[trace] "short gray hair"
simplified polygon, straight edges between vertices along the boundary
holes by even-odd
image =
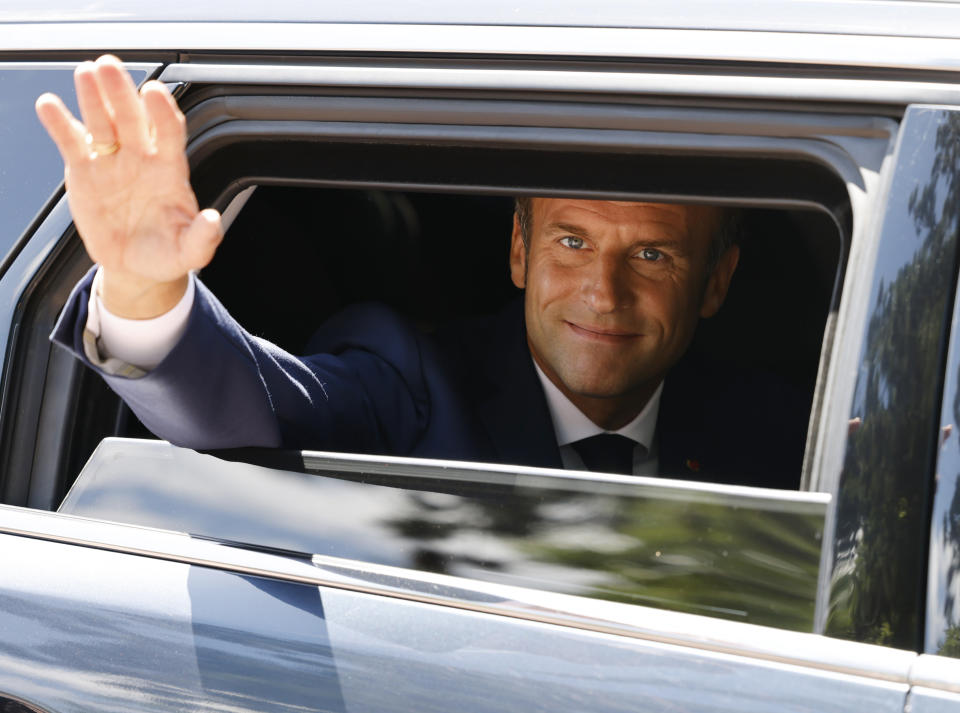
[[[743,219],[742,210],[735,208],[719,207],[720,214],[707,257],[707,268],[712,271],[717,265],[721,257],[733,246],[740,243],[743,226]]]
[[[530,237],[532,226],[532,197],[515,197],[515,214],[519,225],[521,236],[525,249],[529,252],[530,241]]]
[[[708,253],[707,262],[708,270],[712,270],[730,247],[739,243],[742,230],[742,211],[734,208],[718,208],[720,214],[713,238]],[[532,197],[515,197],[515,212],[519,226],[522,240],[527,252],[529,250],[532,227]]]

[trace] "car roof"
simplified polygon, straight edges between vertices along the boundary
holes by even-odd
[[[474,3],[428,0],[369,0],[304,2],[300,0],[238,0],[228,3],[203,3],[192,0],[168,0],[162,3],[139,0],[101,0],[92,4],[66,0],[7,0],[0,9],[0,23],[224,22],[442,24],[507,26],[701,29],[952,38],[960,38],[960,3],[950,0],[784,0],[761,2],[754,0],[680,0],[668,3],[657,0],[521,0],[486,0]]]

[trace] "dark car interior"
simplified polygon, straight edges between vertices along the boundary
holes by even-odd
[[[507,259],[513,209],[513,197],[267,185],[257,187],[232,224],[216,256],[200,276],[246,329],[297,354],[324,319],[350,303],[374,299],[391,305],[426,332],[465,316],[494,312],[520,295],[509,279]],[[715,317],[701,322],[690,350],[718,365],[730,363],[776,375],[812,402],[825,326],[833,302],[842,242],[835,222],[819,210],[743,209],[740,264],[724,306]],[[79,400],[92,417],[78,419],[78,428],[95,430],[74,444],[71,473],[76,474],[100,438],[106,435],[153,437],[127,408],[121,405],[94,374],[83,375],[83,388],[91,397]]]
[[[494,312],[520,294],[510,281],[507,261],[514,200],[500,196],[374,191],[304,187],[261,186],[256,189],[230,229],[212,264],[203,270],[202,279],[247,329],[297,354],[323,319],[354,301],[375,300],[389,304],[427,331],[466,316]],[[724,308],[713,318],[702,321],[692,348],[712,359],[770,371],[807,393],[813,393],[825,323],[830,308],[840,254],[840,240],[835,226],[825,214],[808,210],[744,209],[740,263]]]
[[[507,257],[513,210],[512,197],[266,185],[257,187],[238,215],[211,265],[205,268],[201,277],[247,330],[299,354],[316,328],[328,317],[352,302],[372,300],[389,304],[426,332],[472,315],[495,312],[520,295],[509,279]],[[814,391],[823,335],[837,273],[840,239],[827,215],[814,211],[743,209],[742,259],[725,307],[713,318],[702,321],[691,350],[698,362],[717,367],[716,372],[758,370],[788,384],[798,395],[795,401],[809,409]],[[131,435],[145,435],[131,415],[125,430]]]
[[[271,183],[258,185],[234,221],[212,263],[204,269],[201,277],[246,329],[297,354],[325,318],[352,302],[371,300],[386,302],[427,332],[466,316],[495,312],[520,294],[509,279],[508,252],[514,197],[473,192],[397,191]],[[690,350],[717,365],[761,370],[791,385],[809,406],[813,401],[827,321],[836,301],[846,239],[833,214],[817,209],[742,208],[741,261],[724,307],[715,317],[702,321]],[[34,375],[30,358],[19,363],[29,376],[52,385],[54,372],[72,380],[69,392],[48,392],[40,411],[62,398],[66,413],[55,430],[41,432],[35,448],[54,454],[56,478],[37,506],[56,507],[99,442],[107,436],[153,437],[96,374],[76,365],[67,353],[54,349],[49,365]],[[46,335],[70,288],[88,264],[78,240],[64,243],[63,268],[43,277],[23,319],[37,324],[31,350],[50,350]],[[27,502],[26,484],[6,483],[6,502]]]

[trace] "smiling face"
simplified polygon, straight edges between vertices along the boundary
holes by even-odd
[[[703,206],[558,199],[533,199],[528,246],[524,245],[519,224],[515,218],[511,249],[511,273],[514,284],[525,289],[525,313],[528,343],[534,359],[550,380],[593,421],[610,430],[628,423],[644,406],[670,368],[687,349],[699,317],[711,316],[722,304],[739,255],[736,246],[728,250],[711,270],[708,266],[709,248],[720,219],[719,209]]]

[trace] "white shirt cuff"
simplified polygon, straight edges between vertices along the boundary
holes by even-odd
[[[155,318],[140,320],[123,318],[110,313],[104,306],[100,297],[100,286],[102,279],[102,267],[94,276],[89,303],[86,330],[94,335],[100,356],[104,359],[115,359],[145,370],[152,370],[170,353],[185,331],[194,300],[195,288],[195,278],[191,273],[184,296],[171,310]]]

